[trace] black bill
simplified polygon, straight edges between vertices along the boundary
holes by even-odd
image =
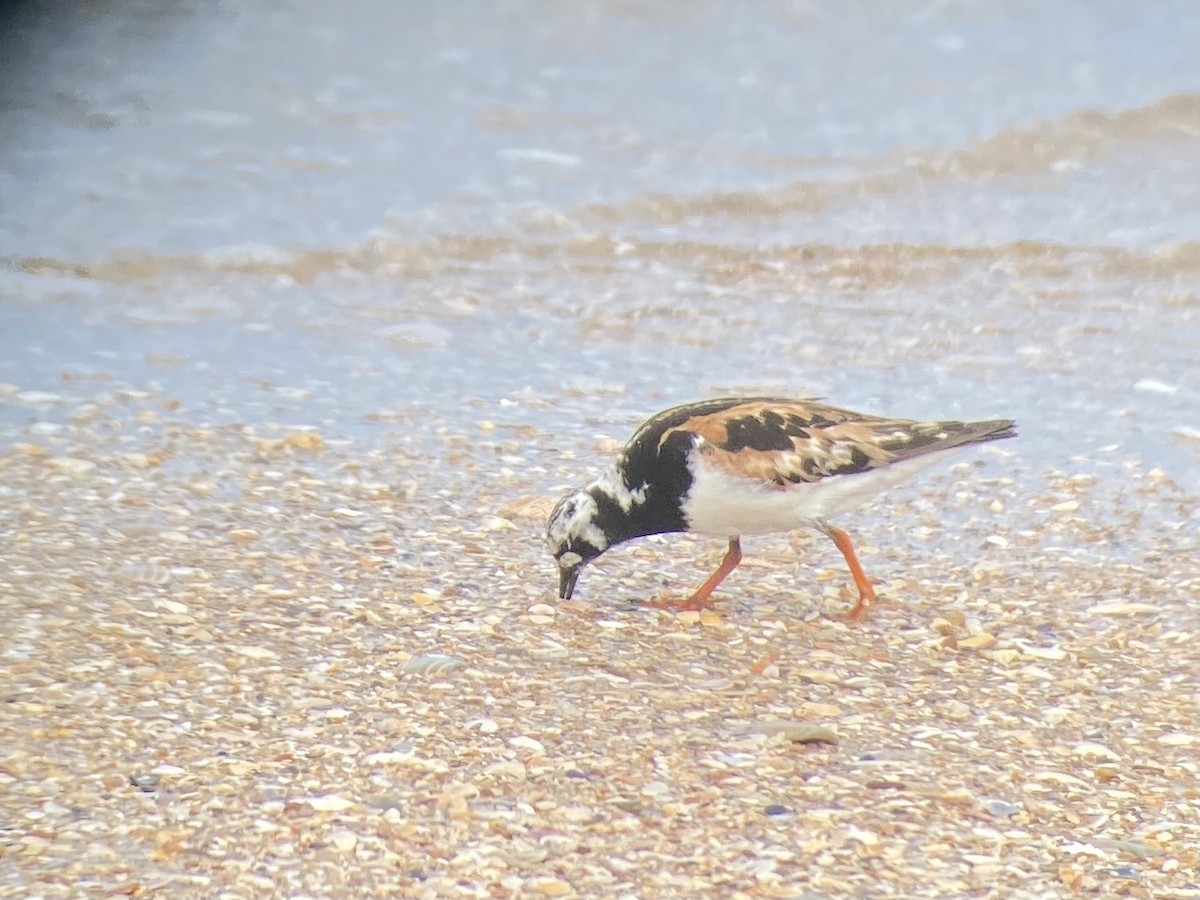
[[[568,600],[572,597],[582,566],[578,565],[570,568],[560,568],[560,578],[559,591],[560,599]]]

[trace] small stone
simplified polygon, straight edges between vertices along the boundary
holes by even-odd
[[[21,391],[16,394],[17,401],[30,405],[39,406],[56,404],[63,402],[63,396],[49,392],[37,391]]]
[[[1177,385],[1170,384],[1154,378],[1142,378],[1133,383],[1133,388],[1135,391],[1164,394],[1170,394],[1174,393],[1179,389]]]
[[[1023,648],[1024,655],[1034,658],[1055,661],[1061,660],[1067,658],[1067,652],[1057,645],[1050,647],[1039,647],[1029,646]]]
[[[1002,648],[1004,649],[982,651],[981,655],[1003,665],[1010,665],[1017,661],[1021,656],[1020,651],[1014,648]]]
[[[1083,742],[1078,744],[1073,748],[1073,752],[1082,757],[1096,757],[1112,761],[1116,761],[1120,759],[1119,755],[1104,745],[1094,742]]]
[[[770,736],[780,735],[789,742],[796,743],[838,743],[837,731],[830,726],[814,723],[782,720],[778,721],[761,722],[758,727],[759,731]]]
[[[389,764],[413,760],[415,749],[412,743],[406,742],[401,742],[392,746],[390,750],[373,752],[366,755],[365,761],[370,764]]]
[[[251,645],[233,645],[231,648],[234,652],[251,659],[258,660],[274,660],[279,658],[278,653],[266,647]]]
[[[160,776],[151,772],[147,773],[136,773],[129,776],[130,783],[135,787],[146,793],[152,793],[158,790]]]
[[[152,602],[155,607],[179,615],[183,615],[188,613],[189,609],[187,605],[183,603],[165,598],[154,598]]]
[[[157,460],[153,457],[141,452],[129,452],[118,455],[116,458],[117,463],[123,467],[141,469],[149,468],[156,464]]]
[[[792,814],[792,809],[784,805],[776,804],[765,806],[764,813],[769,816],[774,817],[784,816]]]
[[[956,628],[961,629],[966,626],[966,615],[960,610],[949,610],[944,614],[944,618],[952,624]]]
[[[1051,506],[1051,511],[1056,512],[1072,512],[1077,511],[1080,505],[1078,500],[1067,500]]]
[[[550,876],[536,876],[525,881],[525,888],[537,894],[549,897],[555,897],[564,896],[574,892],[572,885],[567,881],[561,878]]]
[[[309,430],[292,432],[284,436],[282,443],[292,448],[311,451],[320,450],[324,445],[324,441],[319,433]]]
[[[48,460],[48,464],[61,471],[74,476],[79,476],[87,474],[98,468],[95,462],[74,457],[56,457]]]
[[[1149,612],[1159,612],[1158,605],[1140,602],[1115,601],[1091,606],[1086,610],[1089,614],[1114,616],[1131,615]]]
[[[1017,814],[1021,810],[1017,806],[1007,801],[997,798],[987,798],[982,801],[982,806],[986,812],[997,818],[1007,818]]]
[[[878,834],[872,831],[861,829],[851,824],[847,830],[847,837],[852,840],[855,840],[868,847],[877,846],[880,842],[880,838]]]
[[[985,649],[990,647],[995,644],[997,639],[993,634],[986,632],[981,632],[962,639],[958,640],[958,646],[963,649]]]
[[[463,661],[454,657],[442,654],[430,654],[411,657],[403,666],[401,671],[406,674],[441,675],[457,670],[464,665]]]
[[[338,849],[345,852],[353,850],[357,844],[358,838],[356,834],[348,829],[344,828],[335,828],[331,836],[334,846]]]
[[[115,574],[122,580],[131,583],[164,586],[170,582],[172,578],[171,572],[163,565],[135,563],[121,566],[117,569]],[[182,610],[171,610],[177,612],[185,612],[186,608]]]
[[[1192,734],[1182,733],[1171,733],[1162,735],[1157,739],[1158,743],[1169,746],[1189,746],[1196,742],[1196,736]]]
[[[825,718],[832,718],[842,715],[843,711],[840,707],[833,704],[811,701],[807,701],[800,706],[803,712],[814,717]]]
[[[947,718],[959,721],[967,719],[971,716],[971,711],[969,706],[964,702],[954,699],[950,699],[939,704],[938,707]]]
[[[525,735],[519,735],[509,739],[508,744],[515,749],[525,750],[540,754],[545,754],[545,747],[540,741]]]
[[[308,803],[314,810],[321,811],[333,811],[331,812],[343,811],[354,806],[356,802],[336,795],[320,795],[305,798],[304,802]]]
[[[518,526],[510,520],[499,516],[489,516],[482,521],[481,526],[481,531],[488,532],[513,531],[518,530]]]
[[[939,617],[932,619],[930,627],[933,631],[943,636],[953,634],[957,629],[955,625],[947,619]]]
[[[520,779],[526,778],[528,774],[528,770],[526,766],[519,761],[511,760],[494,763],[487,767],[485,771],[488,775],[501,778]]]

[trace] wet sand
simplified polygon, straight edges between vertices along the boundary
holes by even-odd
[[[1,98],[0,338],[0,897],[905,897],[1200,896],[1200,648],[1200,219],[1200,107],[1189,6],[1156,3],[1133,26],[1119,6],[939,8],[896,18],[870,3],[838,15],[797,8],[749,19],[730,6],[565,6],[554,17],[520,4],[467,21],[327,20],[319,9],[239,12],[218,31],[186,3],[145,21],[121,5],[79,24],[91,41],[43,83],[29,59]],[[853,597],[837,550],[815,532],[751,539],[714,612],[673,614],[639,607],[636,601],[695,587],[725,548],[687,535],[646,540],[606,553],[564,604],[540,534],[549,501],[599,470],[643,417],[676,401],[735,392],[821,395],[839,404],[894,415],[1018,419],[1020,439],[967,452],[844,521],[883,600],[861,626],[835,621]],[[29,47],[71,46],[43,23]]]

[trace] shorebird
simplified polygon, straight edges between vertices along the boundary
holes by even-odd
[[[846,561],[860,595],[844,619],[859,620],[876,597],[848,535],[829,520],[855,508],[948,455],[969,445],[1016,436],[1014,421],[1005,419],[982,421],[918,421],[862,414],[812,400],[759,397],[703,400],[665,410],[641,424],[612,465],[590,484],[561,498],[549,517],[545,536],[558,567],[560,599],[571,598],[583,567],[612,547],[637,537],[683,531],[726,538],[729,547],[718,569],[687,599],[647,601],[646,605],[691,611],[710,607],[712,593],[742,560],[740,537],[813,527],[830,537]]]

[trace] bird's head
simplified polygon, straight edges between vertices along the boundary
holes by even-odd
[[[609,548],[611,541],[597,522],[601,512],[595,495],[587,488],[564,496],[555,506],[548,519],[546,531],[547,543],[559,569],[559,593],[561,599],[570,599],[582,568]]]

